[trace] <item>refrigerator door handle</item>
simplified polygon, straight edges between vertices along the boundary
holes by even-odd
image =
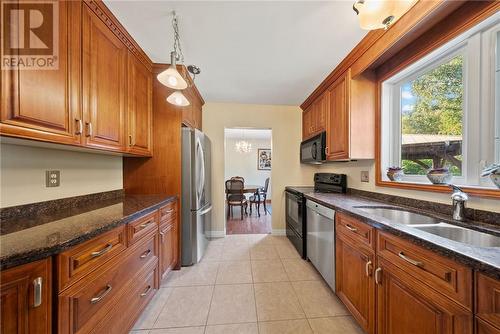
[[[198,155],[199,161],[200,171],[200,175],[199,184],[195,185],[197,186],[196,192],[197,190],[197,195],[198,205],[201,204],[200,202],[203,195],[204,188],[205,184],[205,165],[203,149],[201,142],[199,138],[197,138],[196,145],[196,151]]]
[[[200,211],[199,213],[198,211],[198,215],[204,215],[208,213],[212,210],[212,205],[209,205],[209,206],[201,210]]]

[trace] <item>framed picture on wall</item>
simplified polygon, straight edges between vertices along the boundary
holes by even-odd
[[[257,152],[258,164],[257,169],[260,170],[271,170],[271,149],[258,149]]]

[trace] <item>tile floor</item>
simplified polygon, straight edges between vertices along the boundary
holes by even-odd
[[[160,289],[134,326],[131,334],[253,334],[312,333],[345,334],[363,334],[362,330],[358,327],[343,305],[331,291],[310,263],[303,261],[287,239],[265,234],[233,235],[210,242],[206,255],[199,264],[172,272],[167,279],[162,282]]]

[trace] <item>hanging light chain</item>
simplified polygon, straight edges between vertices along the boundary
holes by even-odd
[[[173,12],[172,25],[174,33],[174,50],[177,60],[178,60],[182,63],[184,63],[184,56],[182,50],[180,41],[180,37],[178,25],[178,19],[175,11]]]

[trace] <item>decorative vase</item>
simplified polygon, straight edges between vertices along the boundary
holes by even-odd
[[[404,172],[402,168],[398,167],[390,167],[389,169],[388,167],[386,174],[388,178],[392,181],[401,181],[404,175]]]
[[[451,181],[452,175],[448,168],[438,168],[437,169],[433,169],[429,170],[427,174],[427,178],[434,184],[447,184]]]

